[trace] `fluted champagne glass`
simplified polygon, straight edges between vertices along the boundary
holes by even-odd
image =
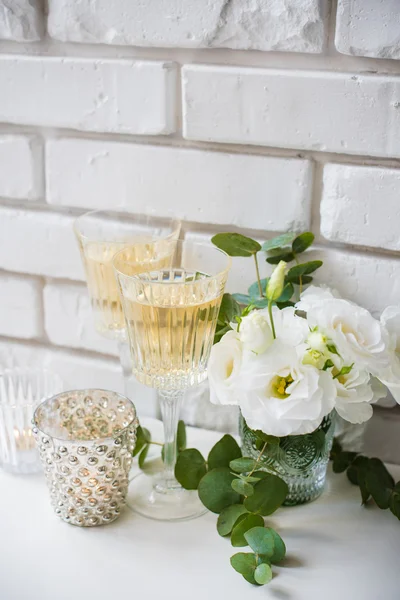
[[[122,209],[89,211],[75,220],[74,229],[78,242],[85,270],[88,289],[94,315],[95,328],[104,337],[115,339],[119,342],[120,358],[124,376],[125,392],[129,398],[132,380],[128,347],[125,342],[126,338],[125,322],[120,299],[118,285],[112,265],[112,260],[115,254],[123,249],[127,250],[137,244],[136,248],[129,255],[131,273],[162,267],[170,258],[165,254],[172,248],[169,242],[178,239],[180,231],[180,222],[174,219],[161,219],[153,215],[135,215]]]
[[[133,479],[128,492],[128,505],[143,515],[157,520],[182,520],[196,517],[204,511],[196,492],[184,490],[175,479],[174,472],[177,452],[176,437],[180,408],[185,390],[202,382],[207,376],[207,364],[213,341],[219,309],[231,261],[227,254],[210,244],[203,244],[187,241],[168,242],[174,250],[168,264],[143,273],[132,273],[129,255],[123,250],[114,256],[113,262],[119,282],[131,353],[133,374],[139,382],[158,389],[165,436],[164,472],[154,479],[143,473]],[[137,251],[141,251],[139,243]]]

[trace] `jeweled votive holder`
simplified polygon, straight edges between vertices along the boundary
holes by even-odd
[[[39,405],[34,414],[32,431],[36,440],[50,491],[51,501],[57,515],[64,521],[77,526],[95,526],[109,523],[117,519],[124,504],[128,486],[128,476],[132,461],[132,452],[136,443],[136,432],[138,425],[135,407],[129,399],[115,392],[95,389],[71,391],[56,395]]]

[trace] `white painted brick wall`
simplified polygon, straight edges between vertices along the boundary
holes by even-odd
[[[39,141],[35,137],[12,135],[0,135],[0,196],[15,199],[37,199],[42,192],[40,182],[40,173],[42,168]]]
[[[400,165],[400,7],[397,0],[232,0],[228,1],[181,0],[94,0],[90,3],[67,0],[0,0],[0,270],[0,367],[12,361],[48,365],[61,373],[71,388],[91,385],[123,391],[123,385],[116,345],[97,336],[93,329],[82,266],[71,226],[76,215],[87,209],[123,205],[134,212],[181,216],[185,238],[206,241],[220,229],[256,232],[261,241],[287,229],[312,229],[320,245],[307,256],[325,261],[315,281],[326,283],[377,314],[388,304],[400,303],[399,181]],[[232,411],[210,406],[205,387],[190,392],[182,415],[191,423],[233,430],[237,418]],[[226,290],[244,292],[256,277],[251,259],[235,259]],[[129,393],[142,414],[158,415],[156,392],[129,379]],[[260,258],[261,275],[267,276],[272,269]]]
[[[81,264],[78,247],[72,229],[74,219],[67,215],[38,211],[33,211],[3,207],[0,210],[0,268],[12,271],[56,277],[84,280],[83,268]]]
[[[49,32],[52,37],[64,41],[142,46],[203,48],[218,47],[299,52],[321,52],[325,44],[327,25],[328,0],[308,0],[301,3],[296,0],[288,0],[284,3],[280,0],[214,0],[205,4],[204,0],[171,0],[161,3],[157,0],[97,0],[93,3],[79,2],[75,0],[49,0]]]
[[[92,208],[109,207],[111,201],[126,206],[135,213],[146,212],[150,206],[161,216],[175,215],[185,220],[221,224],[229,223],[241,227],[270,230],[303,229],[309,227],[312,170],[310,162],[298,159],[289,159],[151,146],[122,143],[66,139],[49,142],[47,146],[47,180],[48,200],[51,204]],[[285,198],[285,204],[280,203],[281,198]]]
[[[42,36],[44,28],[42,5],[41,0],[0,0],[0,40],[11,40],[19,42],[30,42],[39,40]]]
[[[364,74],[241,68],[191,65],[183,68],[184,137],[188,139],[231,143],[248,144],[377,156],[400,157],[400,80],[395,77],[364,75]]]
[[[392,250],[400,250],[400,169],[386,169],[378,167],[353,166],[337,164],[327,164],[324,169],[324,186],[321,204],[321,233],[328,240],[366,246],[382,248]]]
[[[174,120],[175,70],[170,62],[149,62],[126,60],[86,59],[76,58],[9,56],[0,56],[0,122],[70,128],[78,130],[152,135],[159,134],[168,134],[174,131]]]
[[[42,336],[43,329],[42,324],[42,314],[41,285],[39,281],[35,279],[26,277],[24,278],[4,273],[0,273],[0,335],[22,338],[37,338]]]
[[[336,27],[335,44],[338,51],[347,54],[358,56],[366,56],[380,58],[400,59],[400,8],[398,0],[338,0]]]
[[[104,338],[96,332],[94,325],[89,296],[85,286],[76,284],[54,283],[48,283],[44,289],[45,330],[50,342],[56,345],[85,349],[97,352],[119,356],[116,342]]]

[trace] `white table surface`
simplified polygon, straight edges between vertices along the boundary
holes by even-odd
[[[61,521],[52,511],[44,476],[16,476],[0,471],[0,600],[113,600],[125,598],[132,600],[204,600],[239,600],[256,598],[282,600],[400,600],[400,523],[391,513],[372,507],[365,509],[360,506],[359,490],[348,482],[345,476],[329,474],[327,489],[321,498],[311,504],[279,510],[267,521],[280,532],[287,546],[287,558],[284,566],[274,567],[275,577],[268,586],[254,588],[230,567],[229,557],[236,552],[249,550],[232,548],[229,541],[216,533],[216,515],[208,513],[196,520],[172,524],[147,520],[126,509],[118,520],[110,525],[91,528],[74,527]],[[221,434],[188,428],[189,444],[206,450],[220,438]],[[149,419],[142,422],[154,430],[160,432],[160,424]],[[400,466],[391,469],[396,479],[400,479]]]

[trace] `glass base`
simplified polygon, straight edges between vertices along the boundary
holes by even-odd
[[[165,487],[161,479],[158,480],[143,473],[133,477],[129,485],[126,501],[129,508],[135,512],[145,517],[156,520],[167,521],[180,521],[193,519],[205,514],[207,510],[199,499],[197,491],[191,491],[183,489],[178,483],[172,487]]]

